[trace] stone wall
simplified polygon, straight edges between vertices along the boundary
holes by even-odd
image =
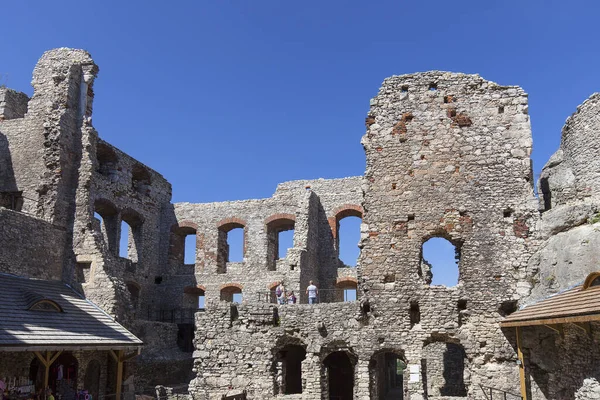
[[[16,211],[0,208],[0,272],[42,279],[61,280],[64,258],[64,246],[66,234],[65,230],[40,219]]]

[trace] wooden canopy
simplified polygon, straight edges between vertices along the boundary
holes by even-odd
[[[55,351],[78,350],[139,350],[144,343],[97,306],[79,294],[69,286],[61,282],[32,279],[0,273],[0,351]]]
[[[600,272],[594,272],[588,276],[584,283],[535,303],[527,306],[509,316],[500,323],[501,327],[510,327],[565,324],[566,323],[578,323],[594,321],[600,321]]]

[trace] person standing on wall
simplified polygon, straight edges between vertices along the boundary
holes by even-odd
[[[276,288],[275,291],[275,296],[276,294],[278,304],[282,305],[286,303],[286,295],[285,288],[282,280]]]
[[[313,280],[309,281],[309,285],[306,290],[306,294],[308,295],[309,304],[316,304],[317,300],[318,292],[318,288],[315,286]]]

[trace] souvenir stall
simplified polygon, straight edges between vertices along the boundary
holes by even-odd
[[[52,396],[56,400],[88,400],[121,399],[124,362],[140,353],[142,342],[95,305],[81,296],[68,286],[60,282],[37,280],[0,274],[0,316],[0,390],[5,400],[18,400],[25,399],[46,400]],[[108,382],[107,368],[114,370],[114,382]],[[108,394],[107,387],[116,388]]]

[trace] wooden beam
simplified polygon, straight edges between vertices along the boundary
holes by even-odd
[[[113,350],[109,350],[109,353],[113,358],[116,362],[119,362],[119,358],[117,354]]]
[[[49,362],[49,366],[51,366],[62,353],[62,351],[57,351],[55,355],[53,356]]]
[[[546,327],[552,330],[556,333],[559,333],[560,335],[560,330],[556,327],[551,325],[543,325]]]
[[[117,356],[117,374],[116,381],[117,379],[116,386],[116,400],[120,400],[121,399],[121,395],[123,379],[123,358],[124,352],[123,350],[119,350]],[[110,351],[114,353],[112,350]]]
[[[527,389],[525,371],[525,367],[524,356],[522,350],[522,342],[521,331],[519,327],[516,327],[516,333],[517,347],[518,359],[520,363],[519,367],[520,387],[521,392],[521,396],[523,400],[528,400],[527,395]]]
[[[591,337],[592,336],[591,327],[589,322],[580,323],[576,322],[572,323],[572,324],[586,333],[587,335]]]
[[[571,316],[555,318],[545,318],[516,321],[501,321],[499,325],[503,328],[522,326],[533,326],[559,324],[581,322],[600,321],[600,314],[595,314],[593,315],[589,315]]]

